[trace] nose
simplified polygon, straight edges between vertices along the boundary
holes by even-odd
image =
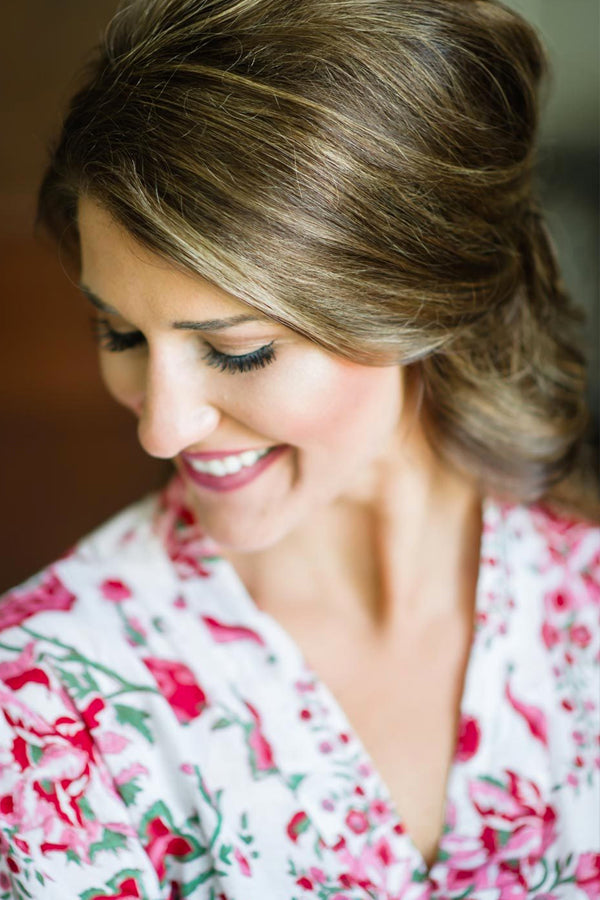
[[[138,439],[145,452],[156,458],[173,458],[182,451],[199,445],[211,435],[219,425],[220,413],[216,406],[210,403],[202,386],[194,380],[193,385],[186,380],[185,372],[175,366],[157,366],[148,366],[145,390],[132,405],[138,416]]]

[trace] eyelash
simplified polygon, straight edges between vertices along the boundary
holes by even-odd
[[[203,359],[211,366],[223,372],[236,373],[242,373],[264,367],[275,360],[275,350],[272,342],[250,353],[236,356],[221,353],[208,344]],[[123,352],[140,345],[145,341],[141,332],[118,332],[111,328],[106,319],[98,318],[92,318],[91,323],[94,336],[99,345],[110,352]]]

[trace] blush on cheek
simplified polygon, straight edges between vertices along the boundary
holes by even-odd
[[[383,367],[365,366],[347,361],[318,349],[303,347],[300,352],[288,354],[285,365],[270,374],[246,406],[246,416],[252,415],[252,428],[258,432],[302,448],[319,447],[338,450],[347,446],[349,441],[359,445],[369,445],[398,420],[402,399],[402,374],[398,366]]]

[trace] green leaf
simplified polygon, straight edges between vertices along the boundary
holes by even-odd
[[[127,782],[118,785],[117,789],[126,806],[128,807],[134,804],[136,795],[141,790],[140,786],[136,783],[135,778]]]
[[[41,872],[37,871],[36,870],[35,875],[38,881],[41,885],[45,885],[45,881],[44,877]]]
[[[141,632],[134,628],[128,620],[126,620],[126,625],[125,630],[127,635],[135,645],[146,645],[147,642],[145,636]]]
[[[226,875],[226,872],[222,872],[212,867],[210,870],[201,874],[192,880],[181,885],[181,892],[183,897],[187,897],[193,894],[196,888],[197,887],[216,875]]]
[[[241,816],[241,826],[242,830],[247,831],[248,829],[248,815],[246,811],[244,811]]]
[[[150,717],[149,713],[123,704],[115,704],[114,708],[117,716],[117,721],[121,724],[127,723],[137,730],[147,739],[149,743],[154,743],[154,738],[145,721]]]
[[[29,754],[34,765],[38,765],[39,761],[43,754],[43,750],[39,746],[34,744],[29,744]]]
[[[83,678],[88,687],[89,691],[99,691],[99,686],[91,673],[87,669],[83,674]]]
[[[81,860],[79,856],[70,848],[68,848],[65,854],[68,861],[76,863],[81,867]]]
[[[293,792],[299,785],[306,777],[306,773],[297,773],[292,775],[291,775],[287,782],[288,785]]]
[[[84,817],[90,821],[95,821],[96,817],[93,812],[88,800],[85,796],[79,797],[79,807]]]
[[[511,837],[512,832],[507,830],[499,830],[495,833],[499,839],[500,846],[503,847],[506,845]]]
[[[211,726],[211,730],[217,730],[222,729],[228,727],[232,724],[230,720],[226,718],[221,718]]]
[[[125,836],[119,832],[113,831],[104,827],[102,840],[91,844],[89,850],[89,856],[92,861],[97,853],[104,850],[115,852],[124,848],[127,842]]]
[[[22,896],[28,898],[32,898],[33,896],[28,890],[25,886],[20,880],[16,880],[15,883],[20,892],[22,892]]]
[[[62,668],[58,667],[56,668],[62,680],[68,688],[76,694],[80,694],[82,687],[80,680],[72,673]]]
[[[228,858],[232,850],[232,845],[225,844],[221,846],[219,853],[219,859],[227,865],[231,865],[231,861]]]
[[[505,784],[499,780],[488,775],[479,776],[479,781],[481,781],[492,785],[502,790],[506,790]]]

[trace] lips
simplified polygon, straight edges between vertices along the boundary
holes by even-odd
[[[202,471],[197,471],[190,460],[204,461],[217,460],[234,455],[229,451],[217,451],[210,453],[181,454],[184,472],[191,481],[204,488],[218,492],[235,490],[249,484],[278,459],[284,453],[289,449],[289,445],[279,445],[272,448],[252,465],[245,467],[234,473],[222,475],[215,475]],[[239,455],[249,451],[236,451]]]

